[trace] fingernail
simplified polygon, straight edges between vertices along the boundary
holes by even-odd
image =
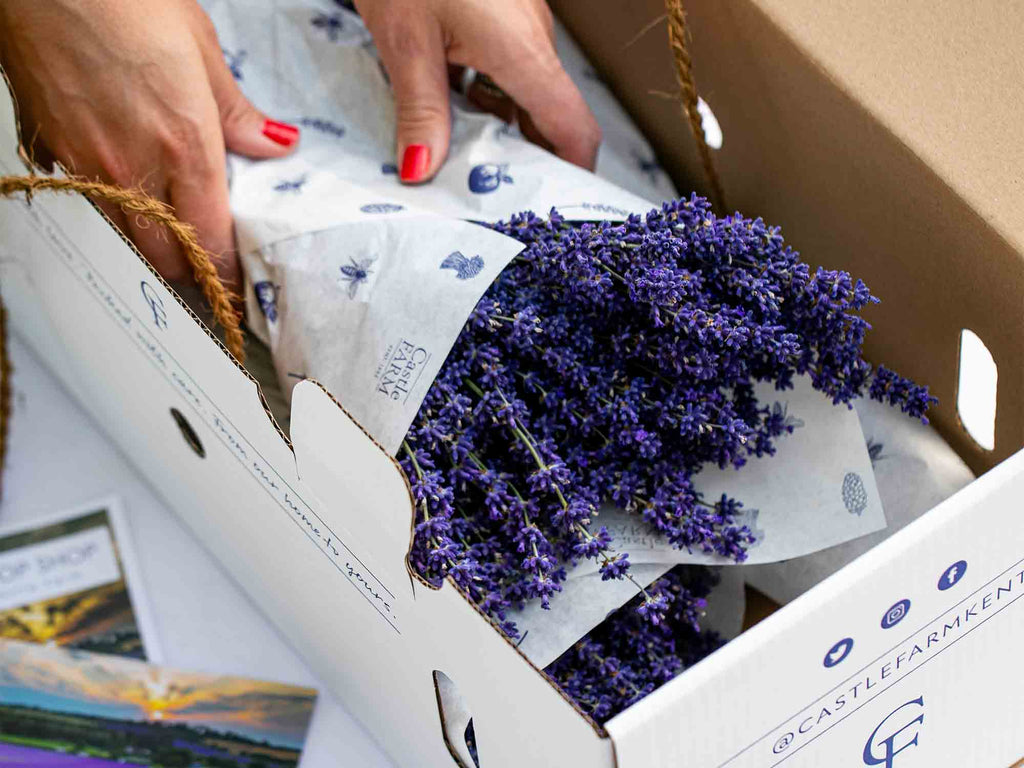
[[[278,144],[287,147],[291,147],[297,141],[300,132],[298,128],[289,124],[269,119],[267,119],[264,124],[262,132],[266,137]]]
[[[401,181],[408,182],[418,182],[424,179],[430,163],[430,149],[426,145],[414,144],[409,146],[404,150],[400,174]]]

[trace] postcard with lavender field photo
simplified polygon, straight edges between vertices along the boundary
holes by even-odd
[[[127,658],[0,639],[0,765],[10,768],[101,768],[120,766],[148,766],[152,768],[295,768],[298,764],[314,708],[316,690],[237,677],[177,671]]]

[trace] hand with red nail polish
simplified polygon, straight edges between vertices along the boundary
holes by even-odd
[[[406,146],[403,152],[399,176],[401,181],[408,183],[418,183],[425,180],[430,167],[431,152],[428,146],[421,144],[411,144]]]
[[[468,66],[488,75],[497,88],[471,90],[466,94],[480,106],[506,120],[517,119],[524,135],[568,161],[593,169],[602,133],[580,93],[563,68],[555,50],[553,20],[545,0],[356,0],[356,5],[374,41],[390,77],[395,99],[397,124],[397,154],[403,183],[420,183],[435,176],[447,154],[450,137],[449,81],[453,70]]]
[[[241,292],[227,188],[225,150],[257,158],[279,157],[291,151],[300,139],[297,127],[269,119],[248,102],[237,86],[210,21],[194,0],[0,0],[0,63],[9,76],[18,102],[23,140],[36,159],[48,165],[56,160],[75,173],[128,187],[138,186],[174,207],[179,218],[195,225],[204,247],[221,257],[218,267],[223,278]],[[191,270],[174,239],[164,236],[159,227],[147,227],[107,204],[103,209],[169,281],[191,280]]]

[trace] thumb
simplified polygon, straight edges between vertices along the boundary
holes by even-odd
[[[280,157],[290,153],[298,144],[300,132],[298,127],[271,119],[254,107],[241,91],[218,46],[206,46],[203,52],[212,92],[218,106],[226,150],[256,159]]]
[[[435,19],[427,14],[420,14],[404,21],[390,23],[378,41],[378,49],[392,83],[396,112],[396,146],[401,182],[418,183],[431,179],[443,163],[448,150],[451,126],[448,71],[442,31]]]

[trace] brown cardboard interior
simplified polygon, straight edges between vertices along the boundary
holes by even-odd
[[[1002,4],[911,1],[895,5],[877,0],[821,6],[806,0],[686,0],[697,86],[721,125],[725,143],[715,154],[730,209],[757,215],[778,226],[809,263],[848,269],[872,286],[888,286],[881,303],[866,314],[877,330],[868,336],[868,358],[929,385],[940,400],[931,420],[976,473],[989,469],[1024,445],[1024,403],[1018,396],[1024,377],[1024,320],[1019,299],[1024,289],[1024,145],[1018,140],[1024,114],[1020,92],[1024,23],[1011,23]],[[552,5],[649,139],[681,190],[706,190],[693,142],[678,103],[663,96],[678,91],[660,0],[552,0]],[[956,402],[960,331],[972,329],[991,351],[999,370],[995,450],[985,451],[968,435],[957,417]]]

